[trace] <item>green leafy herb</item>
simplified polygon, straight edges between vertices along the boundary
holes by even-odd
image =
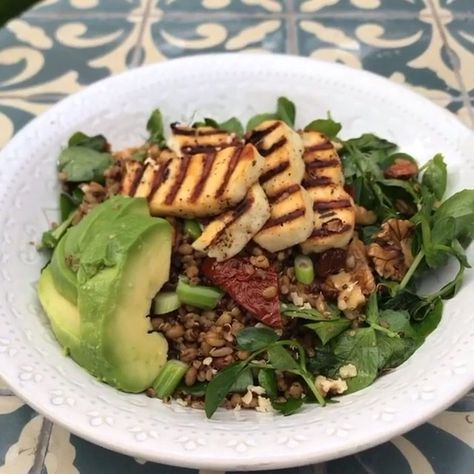
[[[177,391],[180,392],[191,395],[201,397],[205,395],[206,393],[207,388],[208,384],[207,382],[198,382],[191,386],[188,386],[183,383],[182,384],[178,386]]]
[[[438,154],[426,164],[425,171],[422,178],[422,184],[428,188],[438,200],[442,199],[446,190],[447,182],[447,168],[445,163],[441,154]]]
[[[277,114],[278,118],[286,123],[290,126],[293,127],[295,123],[296,112],[296,108],[294,103],[285,97],[279,97],[277,101]]]
[[[234,382],[229,390],[229,393],[243,393],[247,391],[248,386],[253,385],[253,378],[252,371],[248,367],[242,371]]]
[[[113,161],[112,156],[107,153],[102,153],[90,148],[79,146],[73,146],[65,149],[61,152],[58,163],[58,168],[60,172],[64,173],[68,182],[83,182],[94,181],[102,184],[105,180],[104,173],[111,165]]]
[[[207,418],[211,418],[214,413],[224,400],[231,389],[233,385],[240,375],[247,367],[247,361],[232,364],[228,366],[216,374],[216,375],[209,383],[206,390],[205,401],[205,411]]]
[[[234,133],[239,136],[243,135],[244,130],[240,120],[235,117],[232,117],[220,123],[215,120],[211,118],[206,117],[203,122],[197,122],[193,123],[193,127],[208,126],[212,127],[217,129],[224,130],[230,133]]]
[[[72,221],[74,217],[74,213],[71,213],[70,216],[59,225],[52,229],[43,233],[41,241],[39,248],[42,249],[46,248],[53,249],[55,248],[68,229],[72,225]]]
[[[277,382],[274,370],[270,369],[260,369],[258,373],[258,384],[263,388],[270,399],[276,399],[278,395],[278,389]]]
[[[251,118],[248,122],[246,127],[247,131],[252,130],[263,122],[267,120],[273,120],[277,119],[283,121],[292,127],[294,126],[296,114],[296,108],[293,102],[288,99],[284,97],[279,97],[277,101],[277,109],[275,113],[264,113],[258,114]]]
[[[147,157],[147,151],[143,149],[138,149],[132,154],[131,159],[137,161],[141,163],[143,163]]]
[[[306,131],[314,131],[322,133],[328,137],[332,139],[336,138],[342,127],[341,123],[335,122],[332,118],[328,112],[328,119],[317,119],[309,123],[304,129]]]
[[[352,393],[368,386],[375,380],[378,372],[379,357],[377,345],[376,331],[372,328],[361,328],[353,330],[347,330],[339,336],[333,342],[333,350],[335,355],[344,361],[344,364],[352,363],[357,369],[357,375],[347,380],[348,388],[348,393]]]
[[[108,151],[108,145],[107,139],[103,135],[89,136],[82,132],[78,131],[71,136],[68,141],[68,147],[80,146],[100,152]]]
[[[351,326],[351,322],[345,318],[341,318],[341,319],[329,321],[323,321],[307,324],[305,326],[316,332],[322,343],[325,344]]]
[[[335,307],[330,305],[328,306],[329,312],[324,314],[313,308],[305,308],[301,307],[291,304],[285,303],[281,303],[281,313],[288,317],[295,318],[299,318],[316,321],[326,321],[338,318],[340,314],[339,310]]]
[[[166,146],[166,142],[164,134],[164,129],[162,116],[161,112],[158,108],[153,111],[148,120],[146,127],[150,135],[148,141],[151,143],[155,143],[162,147]]]
[[[291,398],[283,402],[272,402],[272,407],[276,410],[281,413],[285,416],[291,415],[298,411],[302,407],[303,403],[303,399],[295,399]]]
[[[263,349],[269,346],[273,343],[277,341],[279,338],[278,334],[274,331],[268,328],[249,327],[243,329],[238,333],[236,338],[238,346],[242,349],[248,351],[255,352]]]
[[[270,347],[267,352],[269,362],[274,369],[284,371],[299,370],[300,366],[289,352],[288,350],[281,346],[275,346]]]

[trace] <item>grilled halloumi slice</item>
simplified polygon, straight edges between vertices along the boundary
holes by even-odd
[[[309,193],[313,201],[314,219],[314,228],[310,238],[301,245],[304,253],[317,252],[322,252],[330,248],[338,248],[346,246],[352,237],[355,224],[355,208],[352,198],[344,189],[344,180],[341,161],[333,145],[326,136],[318,132],[303,132],[303,142],[305,146],[304,155],[306,170],[303,184]]]
[[[244,146],[229,147],[216,151],[178,157],[173,152],[165,151],[155,160],[149,159],[143,164],[127,164],[126,172],[122,182],[122,194],[138,197],[145,197],[149,200],[151,214],[157,216],[199,217],[217,215],[242,200],[251,186],[256,183],[263,170],[264,160],[253,145],[248,144]]]
[[[266,193],[270,198],[285,189],[294,184],[300,184],[304,176],[305,166],[302,156],[303,152],[303,146],[301,137],[284,122],[279,120],[267,120],[252,130],[247,140],[256,146],[259,152],[265,159],[265,164],[260,181]]]
[[[171,149],[179,155],[185,154],[208,153],[206,152],[218,151],[226,147],[239,145],[243,142],[239,137],[234,134],[208,126],[194,127],[185,124],[173,123],[171,127],[172,134],[168,141]]]
[[[248,192],[244,200],[233,209],[226,212],[218,216],[215,220],[208,224],[199,238],[192,243],[194,249],[204,252],[210,257],[214,258],[218,261],[222,261],[237,255],[263,226],[270,216],[270,206],[267,198],[262,188],[259,184],[254,184]]]
[[[271,252],[276,252],[287,248],[302,242],[308,238],[314,227],[314,222],[313,203],[309,194],[300,184],[293,184],[279,194],[269,199],[271,212],[270,218],[255,236],[254,239],[261,247]]]

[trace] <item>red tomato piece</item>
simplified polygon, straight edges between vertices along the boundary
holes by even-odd
[[[217,262],[213,259],[207,258],[202,267],[202,272],[209,280],[229,294],[240,306],[244,308],[265,325],[273,327],[282,327],[278,286],[278,277],[276,271],[271,268],[265,269],[256,269],[247,258],[232,258],[222,262]]]

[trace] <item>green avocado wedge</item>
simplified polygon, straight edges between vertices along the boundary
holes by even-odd
[[[115,196],[95,208],[76,225],[71,228],[60,241],[52,256],[51,270],[55,285],[60,294],[72,303],[77,305],[77,281],[76,274],[81,254],[93,237],[108,227],[116,220],[128,214],[134,214],[144,216],[150,216],[146,200],[141,198],[131,198],[123,196]]]
[[[152,299],[169,277],[172,239],[172,229],[167,220],[133,215],[126,215],[95,236],[81,255],[78,273],[78,306],[81,318],[79,359],[84,367],[99,379],[121,390],[128,392],[141,392],[150,386],[166,362],[168,345],[164,337],[157,332],[149,333],[151,327],[148,315]]]
[[[72,353],[78,351],[80,344],[80,316],[77,307],[61,295],[55,287],[50,265],[42,271],[38,284],[38,295],[41,303],[48,317],[54,333],[57,339],[67,353]]]

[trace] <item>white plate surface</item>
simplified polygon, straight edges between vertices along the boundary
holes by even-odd
[[[369,73],[318,61],[278,55],[264,56],[238,54],[193,57],[137,69],[100,82],[58,104],[24,128],[1,153],[0,186],[0,374],[18,395],[41,413],[80,436],[108,448],[141,458],[175,465],[216,469],[265,469],[313,463],[348,454],[378,444],[421,423],[447,407],[472,386],[474,375],[474,281],[470,274],[461,292],[447,304],[441,325],[403,366],[376,381],[372,386],[323,409],[308,406],[301,413],[288,417],[248,412],[219,411],[211,421],[206,420],[202,412],[162,403],[140,395],[127,395],[99,383],[64,355],[53,337],[35,295],[35,286],[43,261],[31,244],[56,216],[58,191],[54,165],[61,147],[75,130],[105,134],[116,148],[141,143],[146,137],[145,124],[150,111],[159,105],[167,120],[190,120],[204,116],[224,119],[234,115],[245,119],[258,112],[273,110],[276,98],[283,94],[296,102],[298,127],[331,111],[334,118],[343,123],[344,138],[371,131],[396,142],[423,162],[441,150],[450,166],[450,190],[472,187],[474,172],[474,135],[452,115],[408,90]]]

